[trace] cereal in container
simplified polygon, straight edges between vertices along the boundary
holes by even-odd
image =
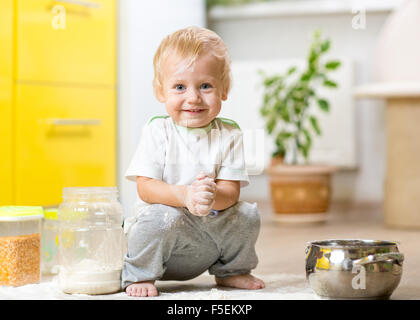
[[[41,223],[44,213],[42,207],[36,206],[0,206],[0,285],[7,286],[21,286],[27,284],[36,283],[40,283],[41,237]]]

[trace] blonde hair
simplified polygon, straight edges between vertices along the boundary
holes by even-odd
[[[220,37],[213,31],[203,28],[192,26],[177,31],[165,37],[160,44],[154,56],[154,73],[153,86],[155,95],[162,90],[162,67],[166,58],[171,54],[175,53],[182,59],[188,60],[187,67],[191,66],[200,54],[204,52],[211,52],[222,64],[222,75],[221,79],[223,87],[223,92],[227,95],[231,87],[230,64],[230,59],[226,45]]]

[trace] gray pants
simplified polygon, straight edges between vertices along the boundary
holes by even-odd
[[[255,249],[255,244],[260,230],[260,215],[256,203],[252,204],[241,201],[235,205],[225,210],[213,213],[205,217],[194,216],[185,208],[174,207],[158,204],[151,205],[141,209],[130,228],[127,236],[128,244],[122,274],[122,289],[133,283],[151,280],[186,280],[194,278],[206,271],[220,278],[234,275],[247,274],[257,266],[258,261]]]

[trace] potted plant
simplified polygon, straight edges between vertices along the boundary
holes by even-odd
[[[322,86],[328,88],[337,88],[338,84],[329,78],[329,73],[340,68],[340,61],[334,60],[322,61],[323,55],[330,50],[330,39],[322,39],[320,31],[315,31],[305,66],[300,72],[296,66],[292,66],[283,74],[267,75],[260,71],[264,89],[263,102],[260,112],[265,121],[265,128],[268,134],[274,138],[274,150],[271,163],[267,171],[270,177],[271,199],[277,220],[286,221],[325,221],[330,199],[330,182],[334,167],[326,165],[320,165],[310,164],[308,161],[314,137],[320,136],[322,132],[317,118],[314,112],[314,108],[319,108],[324,112],[329,113],[330,105],[326,98],[318,96],[317,89]]]

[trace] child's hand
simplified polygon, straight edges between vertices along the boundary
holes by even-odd
[[[215,200],[216,184],[214,181],[214,179],[202,173],[200,173],[197,178],[193,183],[193,184],[187,187],[187,192],[185,201],[185,205],[192,214],[199,216],[205,216],[209,214],[214,204]]]

